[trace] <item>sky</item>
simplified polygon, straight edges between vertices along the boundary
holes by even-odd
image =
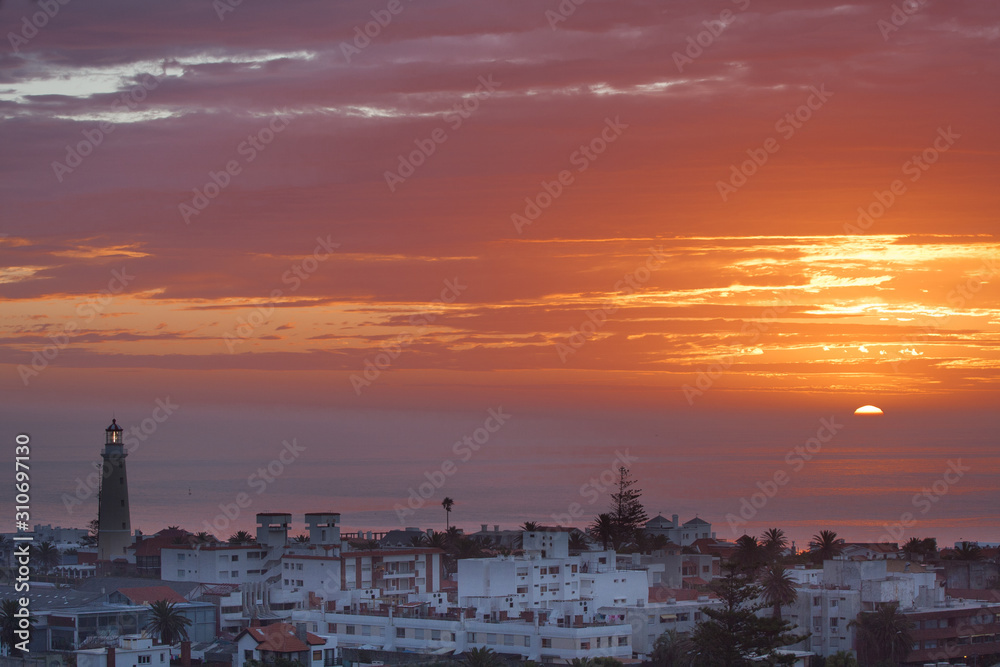
[[[85,483],[112,415],[136,434],[129,464],[133,526],[150,533],[170,523],[205,530],[247,486],[256,495],[230,526],[251,529],[255,511],[339,511],[349,528],[443,527],[442,496],[456,499],[452,519],[467,529],[533,520],[584,525],[608,503],[600,475],[627,459],[651,514],[707,518],[725,539],[779,525],[799,540],[830,526],[849,539],[879,539],[910,513],[903,535],[1000,541],[996,440],[1000,342],[998,133],[1000,6],[988,0],[865,2],[729,0],[714,2],[566,1],[165,2],[5,0],[0,6],[0,368],[4,439],[30,434],[36,522],[84,525],[97,509]],[[261,488],[247,478],[284,452],[294,459]],[[884,417],[853,417],[865,403],[882,407]]]

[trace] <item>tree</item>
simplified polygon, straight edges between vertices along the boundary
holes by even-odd
[[[569,551],[572,552],[578,553],[589,550],[589,545],[586,537],[578,532],[572,532],[569,537]]]
[[[450,513],[455,504],[454,500],[449,497],[445,497],[442,501],[442,506],[446,513],[446,531],[450,529]]]
[[[914,626],[898,609],[898,603],[882,604],[875,612],[863,612],[854,620],[849,623],[849,627],[855,628],[859,659],[861,663],[867,665],[887,661],[894,666],[905,660],[913,642],[911,632]]]
[[[757,573],[763,565],[765,560],[765,555],[764,550],[753,536],[745,534],[736,541],[736,546],[733,553],[732,560],[734,564],[752,580],[756,578]]]
[[[609,546],[613,543],[615,534],[615,525],[614,520],[610,514],[606,513],[602,513],[597,516],[591,525],[588,530],[591,537],[596,541],[601,543],[604,550],[608,550]]]
[[[251,534],[244,530],[239,530],[228,538],[228,544],[250,544],[256,541],[254,537]]]
[[[17,657],[26,657],[25,653],[16,648],[19,638],[16,632],[22,619],[16,615],[22,609],[16,599],[4,599],[0,604],[0,645],[7,647],[9,655]],[[29,636],[33,636],[31,629],[37,619],[29,614],[27,618]]]
[[[788,545],[788,541],[783,530],[776,528],[771,528],[764,532],[760,539],[761,545],[770,560],[776,560],[780,558]]]
[[[668,630],[656,639],[651,655],[651,662],[657,667],[690,667],[693,663],[692,653],[693,645],[688,638],[674,630]]]
[[[58,549],[49,541],[43,541],[38,547],[33,549],[34,553],[34,557],[41,571],[46,573],[52,568],[60,565],[60,555]]]
[[[216,541],[215,537],[209,533],[205,531],[201,531],[194,536],[194,542],[196,543],[203,544],[212,543]]]
[[[640,500],[642,490],[635,487],[636,481],[630,478],[628,467],[620,466],[619,472],[618,490],[611,495],[611,509],[610,514],[614,523],[615,531],[613,542],[615,549],[622,545],[634,540],[637,532],[643,529],[644,525],[648,520],[648,516]]]
[[[831,559],[843,552],[844,542],[843,538],[838,538],[836,532],[828,530],[822,530],[818,534],[814,535],[809,544],[810,549],[813,555],[814,559],[820,562]]]
[[[465,653],[463,663],[466,667],[501,667],[504,663],[501,657],[489,648],[481,648],[475,647]]]
[[[858,663],[853,654],[849,651],[841,651],[827,657],[825,663],[824,667],[859,667]]]
[[[426,545],[427,540],[427,536],[424,534],[417,535],[411,536],[410,541],[410,546],[417,547],[421,547]]]
[[[981,547],[975,543],[963,542],[954,549],[950,559],[965,561],[981,561],[984,557]]]
[[[776,649],[803,641],[808,636],[791,634],[791,624],[784,620],[765,616],[758,616],[757,612],[765,608],[765,603],[756,601],[761,597],[762,591],[760,587],[753,584],[733,567],[727,567],[725,576],[710,582],[709,587],[721,600],[722,608],[702,607],[701,612],[705,618],[696,625],[691,637],[695,658],[695,664],[701,667],[757,667],[763,659],[774,665],[792,664],[796,658],[776,653]]]
[[[793,603],[797,598],[797,592],[793,581],[783,565],[775,562],[765,567],[761,575],[760,582],[763,600],[772,607],[772,617],[781,620],[781,607]]]
[[[301,535],[296,536],[293,541],[300,544],[307,543],[309,542],[309,538],[308,536],[304,534],[299,534]]]
[[[189,637],[186,628],[192,623],[191,619],[184,617],[176,607],[176,603],[159,600],[150,604],[150,619],[145,629],[155,634],[163,644],[173,644],[178,641],[187,641]]]
[[[520,527],[523,532],[534,532],[540,530],[539,523],[532,521],[525,521]]]

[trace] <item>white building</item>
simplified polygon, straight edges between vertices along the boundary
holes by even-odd
[[[117,646],[75,651],[77,667],[170,667],[170,645],[155,644],[153,639],[130,635],[121,637]]]
[[[700,518],[696,517],[680,525],[678,515],[674,514],[670,520],[659,514],[645,524],[645,532],[651,536],[663,535],[672,543],[684,546],[692,545],[697,539],[708,539],[715,538],[715,534],[712,530],[711,524]]]
[[[268,662],[280,657],[301,662],[306,667],[323,667],[325,659],[333,657],[333,649],[327,645],[327,640],[305,630],[286,623],[276,623],[265,626],[250,627],[242,631],[237,637],[236,667],[242,667],[250,660]]]
[[[718,608],[723,604],[719,600],[702,595],[694,599],[680,601],[673,599],[660,603],[653,603],[646,605],[631,605],[599,608],[600,617],[609,622],[622,622],[628,624],[632,632],[632,646],[635,653],[648,656],[652,651],[658,637],[671,630],[681,633],[690,633],[698,622],[703,620],[703,607]]]

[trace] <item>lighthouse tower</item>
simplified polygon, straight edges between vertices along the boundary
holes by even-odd
[[[106,439],[102,456],[103,460],[101,485],[99,499],[98,559],[108,561],[125,556],[125,549],[132,544],[126,468],[126,453],[123,441],[123,430],[113,418],[111,425],[106,430]]]

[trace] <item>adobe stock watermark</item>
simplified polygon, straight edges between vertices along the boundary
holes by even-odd
[[[551,206],[575,180],[573,172],[567,169],[560,171],[552,181],[541,180],[541,190],[533,197],[526,197],[523,212],[511,214],[510,218],[516,232],[522,235],[524,227],[529,226],[541,216],[543,212]],[[569,163],[576,168],[576,173],[582,173],[622,135],[629,125],[621,122],[618,115],[613,120],[609,117],[605,117],[604,126],[596,136],[586,143],[581,145],[569,155]]]
[[[814,436],[809,438],[801,445],[796,445],[785,454],[784,461],[788,468],[778,468],[769,478],[756,482],[756,486],[759,490],[748,497],[741,497],[738,514],[728,513],[725,518],[734,536],[740,535],[744,532],[742,528],[751,520],[778,494],[779,490],[790,482],[794,474],[799,472],[804,468],[805,464],[819,454],[824,444],[829,442],[844,428],[844,424],[838,423],[835,416],[819,419],[819,425]]]
[[[615,450],[615,456],[610,465],[596,476],[591,478],[580,487],[578,492],[580,497],[586,501],[586,505],[575,501],[569,504],[565,513],[551,515],[552,519],[559,525],[571,525],[587,513],[585,508],[593,505],[608,491],[616,485],[620,478],[620,468],[629,468],[640,459],[630,454],[628,448],[623,451]]]
[[[578,7],[584,4],[588,0],[561,0],[558,4],[555,9],[546,9],[544,16],[553,31],[556,30],[559,24],[564,22],[574,15]]]
[[[704,54],[705,50],[711,47],[722,34],[735,20],[736,16],[731,9],[724,9],[719,14],[717,19],[702,21],[703,30],[694,35],[687,36],[684,52],[676,51],[672,52],[672,59],[679,73],[683,73],[684,67],[691,64]],[[742,12],[747,10],[751,4],[750,0],[731,0],[732,4],[737,5],[737,9]]]
[[[261,495],[284,473],[286,468],[297,461],[306,448],[297,444],[297,438],[292,438],[290,442],[286,439],[282,443],[282,447],[277,457],[255,471],[246,478],[246,485],[253,495],[245,491],[238,492],[231,503],[222,503],[218,505],[220,511],[211,522],[203,521],[205,531],[211,534],[224,534],[253,503],[254,497]]]
[[[602,307],[585,312],[586,317],[578,327],[571,327],[564,341],[557,341],[554,348],[563,364],[589,340],[607,323],[609,317],[619,310],[619,306],[613,301],[608,301]],[[664,264],[669,256],[663,250],[663,245],[649,248],[649,255],[644,264],[615,283],[614,288],[619,297],[630,295],[638,291],[650,280],[652,273]]]
[[[106,479],[119,465],[121,459],[137,450],[141,444],[154,435],[161,425],[182,406],[173,403],[168,395],[165,399],[157,398],[150,416],[145,418],[137,425],[133,425],[123,433],[123,455],[119,457],[112,455],[111,460],[92,461],[93,472],[85,478],[77,477],[74,496],[63,492],[61,500],[67,512],[72,515],[76,506],[82,505],[84,501],[98,493],[102,479]]]
[[[349,65],[352,59],[358,55],[380,36],[383,30],[393,22],[394,18],[404,11],[405,5],[399,0],[389,0],[384,9],[371,10],[372,20],[360,25],[355,26],[353,39],[349,42],[341,41],[339,47]]]
[[[64,162],[56,160],[50,163],[57,182],[62,183],[66,175],[70,174],[82,164],[84,160],[94,152],[96,148],[104,143],[106,137],[116,129],[116,125],[109,121],[103,121],[91,128],[82,130],[83,139],[73,145],[66,145],[66,156]],[[131,111],[136,109],[146,98],[148,92],[157,88],[159,83],[155,76],[148,74],[142,74],[143,79],[137,84],[121,94],[111,105],[112,109],[116,111],[121,111],[120,106],[125,105]]]
[[[275,116],[268,121],[267,125],[250,135],[235,148],[236,155],[242,158],[242,162],[234,156],[218,171],[209,170],[207,182],[200,188],[193,188],[194,195],[189,202],[181,202],[178,206],[178,210],[185,224],[190,224],[192,218],[200,215],[221,192],[231,184],[233,178],[241,174],[245,165],[250,163],[274,141],[275,137],[286,129],[292,116],[275,111]]]
[[[778,152],[782,146],[776,137],[767,137],[760,147],[747,149],[746,153],[750,158],[738,164],[730,164],[730,176],[726,181],[720,180],[716,182],[716,188],[723,202],[725,202],[769,161],[770,156]],[[834,94],[827,90],[825,84],[821,84],[819,88],[809,86],[810,93],[804,103],[791,112],[786,113],[774,123],[774,128],[785,141],[790,140],[813,116]]]
[[[407,154],[399,154],[396,171],[385,170],[384,177],[391,194],[420,168],[437,151],[437,147],[448,139],[448,132],[442,127],[436,127],[426,138],[414,140],[415,149]],[[458,103],[443,117],[452,131],[458,131],[464,123],[479,107],[481,102],[490,98],[502,83],[493,80],[492,74],[478,77],[479,84],[473,93],[464,97],[463,101]]]
[[[417,329],[416,334],[406,333],[398,334],[393,341],[387,341],[380,344],[381,351],[364,359],[364,370],[360,373],[353,373],[349,379],[356,395],[360,396],[364,388],[371,386],[402,354],[404,350],[415,342],[437,318],[437,314],[430,308],[418,313],[414,313],[408,319],[409,326]],[[469,287],[456,278],[450,280],[446,279],[439,297],[431,303],[440,306],[453,303]]]
[[[893,206],[897,199],[907,192],[907,183],[898,178],[891,182],[887,190],[873,192],[873,201],[866,206],[859,206],[856,224],[844,223],[843,229],[846,234],[861,234],[866,231]],[[948,128],[938,127],[937,135],[929,146],[903,163],[901,169],[903,176],[907,176],[910,183],[915,183],[940,159],[941,155],[949,150],[962,135],[955,133],[949,125]]]
[[[746,337],[745,345],[741,347],[739,353],[726,355],[714,363],[699,371],[694,386],[687,384],[683,385],[682,392],[689,405],[693,405],[696,398],[701,396],[711,388],[717,380],[734,365],[739,357],[750,355],[763,354],[762,349],[756,345],[762,334],[767,332],[772,324],[778,320],[778,316],[787,310],[787,306],[783,305],[767,307],[761,314],[759,318],[745,322],[741,328],[741,335]]]
[[[30,364],[21,364],[16,368],[22,383],[26,386],[55,360],[63,349],[68,347],[72,338],[81,333],[81,323],[74,320],[65,323],[59,333],[46,336],[52,342],[33,352]],[[97,296],[77,305],[75,312],[83,324],[88,324],[104,312],[118,294],[122,293],[135,276],[127,273],[126,266],[119,270],[111,270],[111,276],[106,288],[99,291]]]
[[[286,295],[286,291],[281,288],[271,290],[269,303],[255,307],[247,317],[238,317],[236,326],[232,332],[226,332],[222,337],[229,353],[235,353],[237,346],[252,337],[257,329],[269,322],[276,308],[276,301]],[[325,238],[316,237],[316,245],[312,253],[286,270],[281,277],[282,284],[287,285],[289,294],[296,292],[307,279],[318,270],[320,264],[326,261],[335,250],[340,247],[339,243],[332,242],[330,235]]]
[[[10,31],[7,36],[13,53],[19,53],[22,46],[27,45],[60,11],[62,7],[68,5],[71,0],[36,0],[36,4],[41,10],[22,17],[20,29],[17,33]]]
[[[468,462],[490,439],[513,415],[504,412],[502,406],[487,410],[488,415],[482,425],[452,445],[451,451],[457,457],[457,461],[449,458],[444,460],[439,467],[424,473],[426,480],[415,488],[409,487],[405,506],[397,502],[393,508],[401,524],[405,522],[406,518],[425,506],[429,499],[433,497],[459,469],[459,463]]]
[[[876,26],[879,30],[885,42],[889,42],[891,35],[899,30],[909,22],[910,18],[926,5],[926,0],[903,0],[903,2],[891,6],[892,11],[888,19],[880,19],[876,22]]]
[[[906,533],[906,529],[914,527],[917,523],[917,516],[926,515],[942,498],[948,494],[952,487],[958,484],[967,472],[972,471],[971,467],[963,465],[961,458],[955,461],[947,460],[947,467],[941,476],[931,484],[922,488],[920,493],[915,494],[911,500],[911,505],[917,512],[906,511],[902,513],[897,521],[891,524],[884,524],[885,533],[879,538],[879,542],[901,541]]]

